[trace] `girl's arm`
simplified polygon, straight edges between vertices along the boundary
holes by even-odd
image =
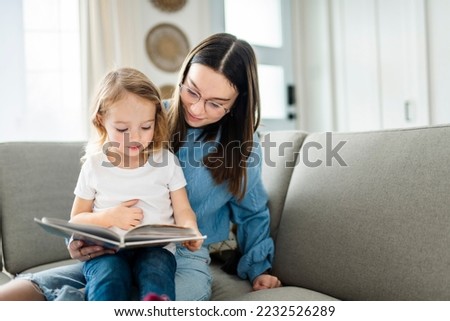
[[[93,212],[93,200],[87,200],[76,196],[72,207],[71,216],[71,222],[75,223],[90,224],[105,227],[117,226],[122,229],[127,230],[140,224],[144,214],[140,208],[133,207],[139,200],[131,200],[122,203],[118,206],[105,210],[106,211]]]
[[[71,222],[87,224],[91,224],[100,225],[97,221],[101,220],[101,218],[104,214],[100,212],[96,213],[92,213],[93,204],[93,200],[89,200],[83,199],[79,197],[75,197],[71,213]],[[67,247],[70,254],[71,258],[76,259],[82,261],[86,261],[93,258],[106,254],[113,254],[116,252],[113,250],[104,248],[100,246],[95,246],[86,244],[81,240],[71,240]]]
[[[187,195],[186,189],[184,187],[177,190],[170,192],[170,196],[172,201],[172,208],[173,206],[175,224],[179,226],[191,228],[200,236],[202,236],[198,229],[197,223],[196,216],[190,205]],[[203,239],[200,240],[193,240],[184,242],[183,245],[187,247],[190,251],[194,251],[200,249],[203,243]]]

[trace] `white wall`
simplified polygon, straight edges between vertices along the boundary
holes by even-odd
[[[24,75],[24,63],[25,59],[24,54],[23,27],[21,23],[22,19],[22,1],[16,1],[0,0],[0,71],[2,75],[0,78],[0,95],[1,99],[0,112],[0,125],[4,133],[13,132],[16,125],[11,119],[20,119],[19,117],[25,110],[25,98],[24,91],[26,87]],[[1,142],[4,138],[0,137]],[[8,115],[13,115],[13,117],[7,116]]]
[[[294,27],[292,31],[294,46],[295,73],[294,74],[296,86],[296,95],[298,98],[297,109],[297,127],[303,130],[310,131],[320,131],[333,127],[334,120],[332,111],[333,107],[333,96],[331,84],[332,78],[331,72],[330,41],[330,23],[328,15],[329,5],[327,0],[294,0],[292,3],[292,20],[294,23]]]
[[[428,41],[429,71],[430,92],[431,120],[433,124],[446,123],[450,123],[450,36],[449,32],[450,28],[450,1],[446,0],[427,0],[427,27],[429,35]]]
[[[162,71],[151,62],[145,50],[145,41],[148,32],[151,28],[160,23],[170,23],[176,25],[186,34],[191,48],[207,36],[211,34],[210,15],[210,4],[208,0],[194,0],[186,1],[186,5],[179,11],[171,13],[161,11],[156,8],[147,0],[138,0],[136,16],[137,31],[135,48],[137,57],[137,67],[145,73],[160,86],[167,84],[172,84],[176,86],[177,72],[170,73]]]

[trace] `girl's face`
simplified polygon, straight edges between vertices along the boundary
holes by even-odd
[[[99,118],[106,130],[109,144],[110,143],[109,151],[119,154],[121,158],[119,168],[126,164],[130,164],[130,166],[135,167],[131,164],[135,164],[141,160],[143,150],[148,147],[153,138],[156,114],[156,106],[153,102],[130,93],[126,93],[122,99],[112,104],[107,110],[104,116]]]
[[[219,121],[232,107],[238,95],[237,91],[231,84],[223,74],[219,73],[204,65],[196,63],[191,66],[180,91],[180,95],[184,111],[184,116],[187,123],[192,127],[202,127]],[[198,96],[199,100],[194,98]]]

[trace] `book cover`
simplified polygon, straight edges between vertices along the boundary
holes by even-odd
[[[198,239],[205,239],[207,236],[198,236],[192,229],[174,225],[154,224],[146,224],[137,226],[127,231],[122,235],[115,232],[110,229],[94,225],[72,223],[66,220],[55,218],[43,217],[42,219],[34,218],[34,221],[40,225],[43,229],[52,234],[67,238],[79,239],[91,244],[99,245],[104,247],[116,249],[149,246],[163,246],[172,242],[180,242]]]

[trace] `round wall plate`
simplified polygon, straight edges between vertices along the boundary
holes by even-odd
[[[159,68],[164,71],[171,72],[178,72],[185,58],[189,52],[189,43],[185,34],[179,28],[172,24],[166,23],[155,25],[148,33],[146,39],[146,51],[151,61]]]
[[[174,91],[175,90],[175,86],[170,84],[167,84],[160,86],[161,98],[161,99],[165,100],[166,99],[171,99]]]
[[[156,7],[162,11],[169,12],[175,12],[179,10],[185,6],[187,0],[151,0],[151,3]]]

